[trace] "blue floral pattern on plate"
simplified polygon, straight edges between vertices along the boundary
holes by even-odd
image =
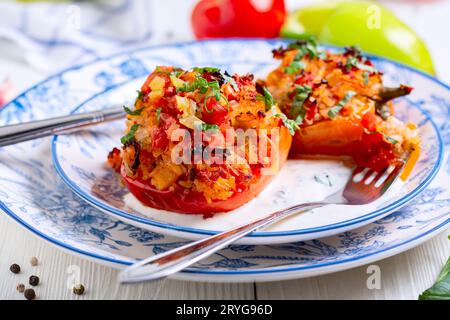
[[[450,160],[446,157],[445,164],[428,188],[403,209],[369,225],[328,238],[278,245],[263,246],[234,244],[176,276],[184,279],[214,281],[267,281],[303,277],[327,273],[357,266],[401,252],[429,238],[446,227],[450,221],[450,190],[448,186],[450,171]],[[86,203],[69,190],[57,175],[52,165],[49,138],[0,149],[0,205],[3,210],[27,228],[42,237],[68,250],[117,266],[129,264],[152,253],[156,254],[184,244],[184,240],[141,229],[113,218]],[[233,40],[225,42],[217,41],[201,43],[192,43],[152,48],[121,54],[69,69],[31,88],[1,110],[0,125],[9,124],[65,114],[109,88],[143,76],[157,64],[176,64],[187,68],[192,59],[209,65],[211,56],[221,58],[220,48],[226,47],[231,52],[240,53],[243,46],[253,45],[254,50],[267,50],[267,46],[276,46],[278,42]],[[384,71],[388,74],[394,74],[421,91],[407,102],[419,105],[435,119],[442,132],[447,150],[449,143],[450,129],[448,125],[450,97],[449,89],[435,80],[396,64],[386,63]],[[264,61],[257,58],[253,65],[255,69],[266,65]],[[237,71],[246,71],[246,64],[236,65]],[[216,65],[226,65],[226,61],[217,60]],[[109,74],[96,77],[103,71]]]

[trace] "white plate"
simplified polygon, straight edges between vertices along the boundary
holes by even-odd
[[[236,210],[206,219],[197,215],[187,215],[153,209],[142,205],[123,187],[112,171],[105,166],[105,161],[112,148],[120,144],[120,138],[123,134],[124,120],[99,126],[74,134],[55,137],[53,148],[53,159],[58,172],[72,190],[94,206],[126,222],[151,231],[188,239],[196,239],[244,224],[275,211],[300,203],[320,200],[343,188],[352,170],[339,161],[311,160],[290,160],[267,189],[251,202]],[[443,146],[437,128],[425,110],[414,101],[430,93],[429,89],[414,81],[422,79],[420,75],[398,65],[379,58],[373,58],[379,69],[384,72],[386,81],[397,84],[402,83],[413,85],[417,89],[410,98],[396,101],[397,116],[406,122],[417,123],[423,143],[420,158],[407,182],[397,184],[384,196],[373,204],[362,206],[329,206],[289,218],[262,231],[255,232],[239,242],[245,244],[269,244],[293,242],[330,236],[365,225],[401,208],[421,192],[431,181],[438,170],[443,151]],[[230,72],[245,72],[257,70],[257,76],[262,77],[277,64],[272,59],[271,51],[282,44],[278,41],[242,41],[235,40],[170,46],[133,52],[132,58],[126,56],[83,67],[71,76],[69,83],[77,82],[77,86],[86,90],[100,83],[103,89],[76,108],[76,112],[96,110],[110,105],[127,104],[136,97],[136,93],[148,72],[158,65],[170,64],[187,68],[191,66],[217,66]],[[239,55],[234,54],[239,45]]]
[[[450,226],[450,161],[448,155],[439,173],[427,189],[404,208],[382,219],[357,229],[324,239],[269,246],[233,245],[204,260],[183,272],[177,274],[174,278],[195,281],[231,282],[272,281],[307,277],[330,273],[363,265],[400,253],[429,239]],[[148,255],[162,252],[180,245],[186,241],[138,228],[93,208],[73,193],[60,179],[53,168],[51,157],[50,139],[42,139],[0,149],[0,208],[27,229],[57,246],[85,258],[116,267],[122,267]],[[103,68],[120,66],[120,62],[129,61],[135,54],[125,53],[66,70],[32,87],[0,111],[0,125],[10,124],[66,114],[104,89],[105,81],[100,80],[87,88],[77,80],[81,69],[95,76],[96,65],[101,63]],[[436,121],[443,135],[446,151],[450,144],[450,89],[434,79],[402,67],[397,67],[398,82],[410,79],[410,83],[423,88],[419,96],[415,93],[407,103],[421,105]],[[127,64],[123,64],[124,73],[117,68],[114,78],[121,81],[129,81]],[[162,47],[156,50],[151,48],[142,51],[160,57]],[[193,46],[209,44],[179,44],[180,48],[188,49]],[[230,42],[230,47],[242,46],[242,42]],[[98,79],[106,78],[98,75]]]

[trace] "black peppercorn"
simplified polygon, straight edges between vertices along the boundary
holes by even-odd
[[[83,285],[81,284],[77,285],[73,288],[73,290],[74,294],[79,295],[85,294],[84,293],[85,289]]]
[[[24,295],[27,300],[31,300],[35,299],[36,295],[34,290],[32,289],[27,289],[24,291]]]
[[[10,271],[15,274],[16,274],[20,273],[21,269],[19,265],[17,264],[12,264],[10,267]]]
[[[18,284],[16,288],[18,292],[23,293],[24,293],[25,289],[25,285],[23,284]]]
[[[31,276],[30,276],[29,280],[29,284],[33,286],[37,286],[38,285],[40,280],[39,277],[33,275]]]

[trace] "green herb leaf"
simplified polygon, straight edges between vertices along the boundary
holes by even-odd
[[[190,83],[186,83],[182,86],[181,87],[177,87],[177,92],[192,92],[198,89],[201,91],[208,90],[208,84],[207,80],[202,77],[199,77],[194,80],[194,81]]]
[[[139,109],[135,110],[131,110],[131,109],[125,106],[123,106],[124,109],[127,114],[133,116],[137,116],[141,114],[144,109],[144,108]]]
[[[371,73],[378,73],[378,69],[377,71],[374,67],[361,63],[357,63],[356,66],[358,69]]]
[[[161,115],[162,108],[161,110],[161,108],[157,108],[156,110],[157,122],[159,126]]]
[[[137,99],[142,101],[144,97],[144,93],[143,95],[142,91],[138,90],[137,91],[138,94]]]
[[[351,99],[356,93],[352,91],[348,91],[345,95],[345,96],[337,105],[333,107],[329,110],[328,115],[331,119],[334,119],[338,114]]]
[[[121,143],[125,145],[127,143],[133,140],[135,137],[136,132],[140,126],[139,124],[134,124],[130,129],[130,131],[126,135],[121,138]]]
[[[182,86],[181,87],[177,87],[177,92],[192,92],[198,89],[200,94],[205,94],[207,93],[210,88],[212,92],[212,94],[216,99],[218,102],[220,99],[220,85],[218,81],[213,81],[209,82],[205,79],[202,77],[198,77],[191,83],[186,83]]]
[[[173,76],[177,78],[179,78],[184,72],[185,74],[185,71],[181,69],[176,69],[172,71],[169,75],[169,76]]]
[[[295,91],[294,91],[296,94],[294,98],[291,110],[291,117],[296,119],[296,123],[300,124],[302,123],[306,112],[304,108],[303,107],[304,103],[309,96],[312,91],[311,87],[307,85],[302,86],[298,85],[295,86]]]
[[[278,114],[274,114],[274,116],[279,118],[282,120],[283,124],[289,131],[289,132],[293,137],[295,134],[296,130],[299,130],[300,128],[298,123],[294,120],[288,118],[285,114],[281,113],[276,113]]]
[[[371,73],[378,73],[378,72],[374,67],[364,64],[366,63],[363,62],[367,60],[365,58],[362,58],[360,62],[357,57],[353,56],[349,56],[347,59],[346,67],[347,71],[350,71],[352,67],[355,67],[359,69],[360,70],[365,71]]]
[[[357,58],[353,56],[349,56],[347,59],[346,66],[347,72],[351,71],[352,67],[356,67],[358,63],[358,59]]]
[[[209,67],[197,67],[193,69],[193,70],[199,73],[203,73],[202,74],[206,72],[209,73],[214,73],[222,71],[219,69],[221,68]]]
[[[300,60],[308,54],[310,59],[316,58],[323,59],[327,56],[324,52],[318,50],[317,46],[317,42],[315,41],[314,37],[310,37],[310,38],[305,40],[301,40],[297,42],[291,43],[288,47],[288,49],[292,50],[293,49],[298,50],[298,51],[294,59],[294,60],[298,61]]]
[[[301,70],[304,69],[304,63],[300,61],[296,61],[294,60],[289,66],[285,68],[284,72],[291,75],[296,73]]]
[[[216,124],[203,123],[199,123],[196,128],[197,130],[206,131],[218,131],[220,130],[219,126],[215,125]]]
[[[275,104],[274,98],[273,97],[269,90],[265,87],[263,87],[263,91],[264,95],[263,96],[259,95],[256,98],[259,100],[264,102],[266,106],[266,111],[270,110]]]
[[[450,257],[444,268],[438,277],[435,284],[429,289],[424,292],[419,296],[419,300],[450,300]]]
[[[385,140],[392,144],[394,144],[394,145],[398,143],[399,142],[395,139],[394,139],[391,137],[384,135]]]

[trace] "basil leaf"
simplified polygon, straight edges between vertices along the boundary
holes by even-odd
[[[222,71],[219,69],[221,68],[209,67],[197,67],[193,70],[199,73],[206,73],[204,72],[210,73],[214,73]]]
[[[135,137],[136,132],[140,126],[139,124],[134,124],[130,129],[130,131],[126,135],[121,138],[121,143],[125,145],[127,143],[133,140]]]
[[[384,135],[384,137],[386,140],[387,141],[392,144],[394,144],[394,145],[398,143],[399,142],[391,137]]]
[[[308,38],[310,39],[302,40],[298,41],[290,44],[288,47],[289,51],[294,49],[298,51],[294,59],[295,60],[301,60],[304,56],[309,55],[310,60],[311,59],[315,58],[324,59],[327,55],[323,52],[319,51],[317,47],[317,43],[313,37]]]
[[[348,91],[345,95],[345,96],[337,105],[333,107],[329,110],[328,115],[331,119],[334,119],[338,114],[351,99],[352,97],[356,95],[356,93],[352,91]]]
[[[294,120],[288,118],[285,114],[281,113],[276,113],[276,109],[274,108],[272,108],[272,112],[274,116],[280,118],[282,121],[284,126],[288,129],[290,134],[293,136],[295,135],[295,131],[300,129],[299,124]]]
[[[438,277],[435,284],[430,288],[422,293],[419,297],[419,300],[450,300],[450,257],[449,259]]]
[[[176,88],[177,92],[192,92],[198,89],[200,93],[205,94],[208,89],[208,84],[207,80],[201,77],[197,77],[194,81],[190,83],[186,83],[182,86]]]
[[[356,67],[358,63],[358,59],[356,57],[352,56],[351,56],[347,58],[346,66],[347,72],[351,71],[352,67]]]
[[[201,131],[219,131],[219,126],[211,124],[203,123],[201,125]]]
[[[156,113],[157,118],[157,122],[158,124],[160,123],[161,113],[162,109],[161,108],[157,108]]]
[[[291,110],[291,116],[292,118],[296,118],[296,123],[301,124],[302,123],[306,112],[303,106],[304,103],[309,96],[312,91],[311,87],[307,85],[302,86],[298,85],[297,84],[294,92],[296,93],[296,94],[294,98]]]
[[[290,74],[292,74],[291,75],[296,73],[304,68],[304,63],[300,61],[293,61],[289,66],[284,69],[285,73]]]
[[[143,95],[142,91],[138,90],[137,91],[138,94],[137,99],[142,101],[144,97],[144,93]]]
[[[198,77],[191,83],[186,83],[182,86],[176,88],[177,92],[192,92],[198,89],[200,94],[205,94],[207,93],[210,88],[212,92],[212,94],[216,99],[218,102],[220,99],[220,86],[219,82],[215,80],[215,81],[208,82],[207,80],[202,77]]]
[[[144,109],[144,108],[139,109],[135,110],[131,110],[131,109],[125,106],[123,106],[124,109],[127,114],[133,116],[137,116],[141,114]]]
[[[266,111],[270,110],[275,104],[274,98],[273,97],[269,90],[265,87],[262,87],[264,95],[263,96],[259,95],[258,94],[257,99],[264,102],[266,106]]]

